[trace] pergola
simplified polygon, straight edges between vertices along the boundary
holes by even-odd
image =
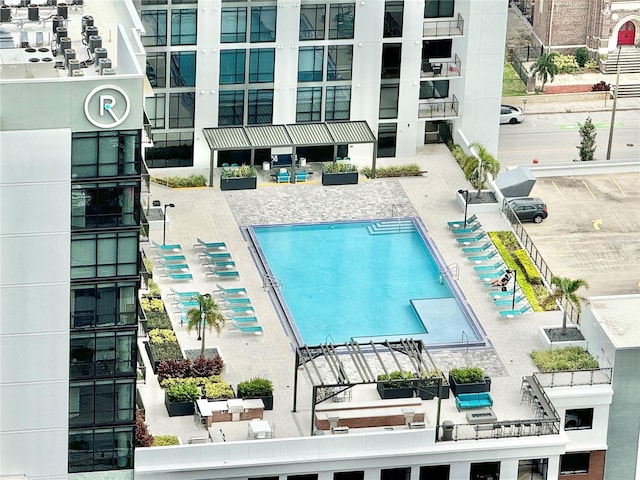
[[[255,150],[264,148],[291,147],[294,159],[297,146],[322,146],[333,145],[333,158],[336,159],[338,144],[374,144],[372,159],[372,177],[375,178],[376,148],[377,140],[366,121],[339,121],[337,122],[328,122],[270,125],[204,128],[203,133],[211,151],[210,160],[210,172],[209,185],[213,183],[214,151],[245,150],[250,150],[251,154],[250,164],[254,165]]]
[[[414,378],[405,380],[416,384],[423,372],[433,372],[437,369],[422,341],[408,338],[394,341],[359,343],[352,340],[344,344],[322,344],[315,346],[304,345],[296,348],[293,411],[297,409],[297,391],[299,366],[305,372],[313,386],[311,417],[311,432],[313,432],[316,405],[335,396],[343,393],[357,385],[377,383],[379,374],[386,374],[388,379],[391,371],[412,371]],[[435,425],[439,424],[440,400],[438,400],[438,411]]]

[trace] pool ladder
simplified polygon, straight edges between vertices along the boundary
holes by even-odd
[[[447,276],[454,278],[457,280],[459,279],[460,268],[458,264],[454,262],[454,263],[447,265],[446,269],[442,270],[439,279],[440,284],[444,283],[444,277]]]
[[[282,286],[282,284],[280,280],[273,276],[268,274],[264,274],[263,277],[263,290],[266,290],[265,291],[269,288],[279,287],[280,289]]]

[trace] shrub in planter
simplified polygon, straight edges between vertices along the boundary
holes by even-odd
[[[380,397],[384,399],[389,398],[413,398],[414,390],[413,382],[406,380],[415,378],[414,377],[413,373],[409,371],[399,372],[401,371],[394,371],[387,374],[380,374],[377,378],[377,389]]]
[[[207,399],[212,399],[219,400],[230,399],[235,397],[232,387],[226,382],[221,380],[217,382],[209,381],[205,383],[204,388],[204,394]]]
[[[568,347],[538,351],[532,351],[531,356],[537,368],[542,372],[572,371],[598,369],[599,367],[598,363],[589,352],[578,346],[570,346]]]
[[[159,298],[155,298],[147,296],[143,296],[140,301],[142,307],[145,312],[165,312],[164,302]]]
[[[424,371],[420,376],[420,380],[416,381],[414,385],[416,395],[425,400],[433,399],[436,395],[442,398],[449,398],[449,387],[444,376],[440,370],[432,370]],[[440,388],[440,392],[438,392],[438,385]]]
[[[136,409],[136,416],[135,439],[135,447],[149,447],[154,443],[154,438],[149,432],[142,413],[140,410]]]
[[[271,381],[265,378],[259,377],[255,377],[249,380],[241,382],[237,386],[237,397],[245,399],[254,399],[258,398],[262,399],[265,406],[265,410],[273,410],[273,386]]]
[[[257,185],[257,172],[255,168],[251,166],[243,165],[238,167],[226,167],[222,169],[220,180],[220,186],[221,190],[255,189]]]
[[[166,312],[162,311],[163,312],[147,312],[146,315],[147,321],[146,325],[146,329],[147,333],[154,329],[166,329],[171,330],[172,326],[171,321],[169,316]]]
[[[190,377],[191,367],[191,362],[186,359],[167,359],[159,362],[157,370],[158,380],[161,384],[165,379],[172,378],[185,378]]]
[[[356,166],[347,162],[329,162],[323,163],[322,170],[322,185],[333,185],[356,184],[358,183],[358,171]]]
[[[160,446],[171,446],[180,444],[178,437],[173,435],[161,435],[153,437],[153,443],[151,446],[157,447]]]
[[[168,401],[173,403],[180,402],[193,402],[201,397],[201,391],[196,382],[189,379],[189,381],[179,382],[181,383],[175,383],[165,390]]]
[[[209,358],[201,356],[193,360],[191,364],[191,375],[197,377],[208,377],[221,374],[224,368],[224,363],[220,355],[217,355],[213,358]]]
[[[455,368],[449,371],[449,376],[450,390],[456,395],[463,393],[477,393],[489,391],[490,381],[487,382],[488,377],[485,376],[483,370],[477,367],[467,367],[465,368]]]
[[[326,162],[322,164],[322,169],[323,173],[351,173],[358,172],[357,168],[354,164],[347,162]]]
[[[159,380],[161,384],[167,379],[172,378],[203,378],[220,375],[223,369],[224,365],[220,356],[216,356],[215,358],[211,359],[203,357],[199,357],[193,361],[188,359],[170,359],[159,363],[157,371]]]

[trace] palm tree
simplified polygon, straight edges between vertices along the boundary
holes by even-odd
[[[202,333],[201,338],[202,342],[201,347],[201,356],[204,356],[205,344],[205,327],[213,328],[219,336],[225,324],[225,318],[220,311],[219,306],[209,294],[203,295],[199,294],[192,299],[199,301],[199,308],[191,308],[187,313],[187,331],[189,332],[194,328],[202,328]]]
[[[551,52],[549,53],[543,53],[534,64],[531,70],[531,74],[540,78],[542,82],[542,92],[544,92],[544,88],[547,81],[553,82],[555,76],[558,72],[558,68],[553,61],[558,54],[557,52]]]
[[[477,197],[480,197],[481,191],[487,180],[489,173],[495,178],[500,170],[500,165],[493,155],[487,151],[485,147],[477,142],[469,144],[470,150],[475,150],[478,155],[469,155],[462,168],[466,178],[477,190]]]
[[[559,300],[562,305],[566,299],[575,306],[578,316],[581,312],[581,301],[586,301],[586,298],[580,296],[575,293],[581,287],[589,288],[588,282],[582,279],[573,280],[565,277],[561,277],[553,276],[550,283],[555,287],[554,291],[550,294],[550,299]],[[567,314],[567,309],[563,308],[563,319],[562,334],[566,334]]]

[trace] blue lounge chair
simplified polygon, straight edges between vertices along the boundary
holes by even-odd
[[[486,233],[482,232],[473,237],[467,237],[457,238],[456,241],[457,243],[468,244],[479,242],[481,240],[486,237]]]
[[[180,311],[185,313],[194,308],[199,308],[200,305],[198,301],[188,300],[190,301],[187,301],[179,302],[176,307]]]
[[[217,250],[226,250],[226,243],[221,241],[217,242],[206,242],[196,237],[197,243],[193,245],[194,249]]]
[[[255,312],[252,305],[239,305],[235,304],[231,305],[221,306],[221,309],[229,311],[238,316],[247,315],[249,316],[254,314]]]
[[[503,317],[512,318],[516,316],[522,315],[528,311],[531,307],[529,303],[519,309],[507,310],[505,310],[499,311],[500,316]]]
[[[210,271],[205,273],[205,276],[209,277],[226,278],[234,278],[239,277],[239,272],[235,270],[212,270]]]
[[[298,182],[306,182],[306,181],[308,178],[308,173],[305,171],[300,171],[295,173],[295,181]]]
[[[290,173],[287,171],[283,172],[279,172],[276,176],[275,178],[277,183],[289,183],[290,181]]]
[[[465,222],[464,219],[460,219],[462,220],[451,221],[447,222],[448,227],[451,228],[460,228],[464,227]],[[477,221],[477,217],[474,213],[471,217],[467,218],[466,223],[466,225],[470,225]]]
[[[482,280],[490,280],[503,277],[506,272],[506,268],[502,268],[493,272],[481,272],[477,275]]]
[[[245,333],[253,333],[257,335],[262,334],[263,332],[262,326],[258,325],[251,325],[247,326],[239,325],[234,325],[234,326],[236,330]]]
[[[479,222],[474,223],[474,224],[467,228],[456,228],[451,230],[452,235],[471,234],[472,234],[478,230],[479,230],[481,226]]]
[[[191,280],[194,278],[193,277],[191,273],[183,272],[179,272],[165,271],[163,275],[161,276],[165,276],[173,280]]]
[[[228,304],[239,305],[248,305],[252,304],[250,298],[246,297],[247,296],[241,297],[240,296],[236,297],[223,295],[222,301],[223,301]]]
[[[172,263],[162,262],[156,267],[158,268],[175,272],[182,271],[188,271],[189,269],[189,265],[185,263]]]
[[[489,248],[493,245],[492,242],[485,242],[483,245],[479,246],[470,247],[466,247],[462,248],[462,252],[466,254],[471,253],[480,253],[487,250]]]
[[[481,262],[490,260],[498,254],[497,250],[493,250],[486,255],[482,255],[472,256],[467,257],[470,262],[480,263]]]
[[[258,323],[258,320],[256,316],[237,316],[233,315],[232,317],[231,315],[231,320],[235,323],[244,323],[242,324],[251,323]]]
[[[493,291],[488,294],[491,298],[495,300],[509,297],[510,298],[511,298],[513,294],[513,290],[511,287],[510,289],[504,290]],[[517,289],[516,288],[516,293],[519,294],[521,290]]]
[[[163,262],[186,262],[186,258],[185,255],[179,254],[168,254],[164,255],[159,255],[154,257],[154,258],[159,259]]]
[[[234,261],[221,261],[219,262],[213,262],[201,265],[202,270],[207,272],[212,273],[218,272],[226,270],[236,269],[236,265]]]
[[[520,294],[515,299],[507,297],[504,298],[494,299],[494,304],[497,306],[506,306],[516,304],[520,302],[526,298],[525,296]],[[513,292],[509,292],[511,293],[512,296]]]
[[[172,287],[170,287],[170,296],[174,296],[177,299],[190,299],[200,294],[200,292],[194,291],[180,291],[176,290]]]
[[[501,260],[491,265],[487,265],[475,266],[473,267],[475,271],[487,271],[496,270],[501,267],[504,267],[504,264],[502,260]]]
[[[168,252],[166,251],[181,252],[182,248],[180,244],[165,244],[163,245],[158,243],[154,241],[152,241],[152,248],[154,248],[161,251]]]
[[[205,259],[211,261],[227,260],[231,259],[231,254],[228,252],[213,252],[207,251],[205,250],[199,254],[200,259]]]
[[[232,288],[224,287],[223,285],[216,283],[217,291],[224,293],[222,294],[231,295],[246,296],[247,292],[245,288],[241,287],[236,287]]]

